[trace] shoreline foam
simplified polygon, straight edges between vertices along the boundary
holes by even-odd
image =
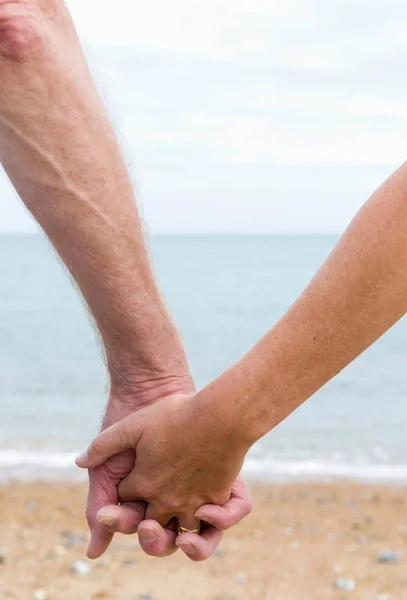
[[[348,463],[336,461],[306,460],[280,460],[249,457],[245,462],[243,473],[248,478],[265,482],[294,481],[325,481],[350,480],[362,482],[398,484],[407,483],[407,464],[392,464],[380,463],[368,464]],[[0,481],[11,479],[33,481],[43,479],[51,480],[76,481],[83,479],[83,472],[75,466],[74,461],[77,452],[43,452],[23,450],[0,450]]]

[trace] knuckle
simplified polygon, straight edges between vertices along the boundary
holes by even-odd
[[[211,501],[211,503],[218,506],[225,506],[230,498],[230,494],[226,494],[220,493],[221,494],[216,494],[212,496]]]
[[[88,450],[89,456],[93,456],[98,457],[104,454],[104,444],[102,440],[98,438],[95,438],[91,443],[89,448]]]
[[[111,457],[106,463],[106,468],[108,475],[112,480],[116,481],[120,481],[126,478],[131,472],[134,466],[135,462],[135,456],[134,451],[128,451],[116,456]]]
[[[180,509],[184,510],[186,504],[184,499],[177,494],[166,493],[168,494],[161,494],[161,498],[158,503],[164,508],[169,509]]]
[[[139,522],[131,524],[123,524],[118,532],[123,534],[124,535],[133,535],[137,533]]]
[[[220,529],[224,529],[224,520],[225,522],[224,512],[221,507],[213,506],[215,507],[211,507],[210,515],[209,517],[210,521],[215,527],[219,527]],[[205,521],[205,518],[201,520]]]
[[[202,500],[201,502],[194,500],[182,500],[176,501],[176,499],[173,503],[173,507],[177,510],[177,513],[186,517],[195,518],[194,516],[197,509],[202,505]]]
[[[163,514],[174,515],[185,511],[185,503],[177,498],[166,498],[165,500],[159,499],[161,500],[156,500],[155,505],[158,511]]]
[[[146,508],[145,504],[142,502],[131,502],[123,505],[129,512],[128,517],[128,522],[133,524],[138,527],[138,526],[143,520],[145,518]]]
[[[30,56],[41,47],[43,43],[45,30],[43,20],[43,15],[37,3],[33,0],[0,0],[0,56],[18,62],[22,61]]]
[[[156,491],[152,482],[144,479],[137,478],[135,477],[133,482],[135,492],[137,489],[137,495],[144,500],[150,502],[155,501]]]

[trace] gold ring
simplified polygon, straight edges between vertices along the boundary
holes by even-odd
[[[199,535],[201,532],[201,525],[199,525],[196,529],[192,530],[185,528],[179,525],[178,526],[178,535],[180,535],[186,533],[190,533]]]

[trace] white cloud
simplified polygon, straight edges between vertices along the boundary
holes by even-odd
[[[284,53],[280,54],[278,62],[282,65],[289,67],[301,69],[336,70],[343,68],[343,62],[339,53],[327,45],[321,44],[319,45],[307,44],[293,46]]]
[[[116,0],[114,12],[108,2],[97,0],[71,0],[67,3],[71,9],[76,25],[83,36],[91,43],[102,45],[124,45],[142,48],[146,51],[165,51],[177,55],[192,57],[201,57],[214,60],[262,60],[269,59],[271,53],[278,52],[284,30],[288,33],[295,28],[311,26],[315,24],[317,17],[307,0],[256,0],[254,7],[250,0],[236,0],[232,6],[229,0],[175,0],[169,3],[164,0],[150,0],[144,3],[135,3],[131,0]]]
[[[187,115],[184,127],[173,133],[173,140],[183,144],[195,142],[216,150],[221,158],[228,163],[243,164],[268,162],[276,165],[293,166],[317,166],[322,167],[331,165],[376,166],[389,165],[389,168],[400,162],[405,153],[406,147],[405,138],[392,129],[371,131],[370,124],[360,124],[357,128],[351,120],[346,121],[342,120],[340,130],[321,127],[316,128],[312,121],[305,119],[303,125],[297,128],[290,128],[278,122],[258,117],[211,117],[200,113]],[[160,142],[158,135],[153,142]],[[144,141],[148,141],[149,136],[145,135]],[[407,122],[404,129],[407,136]]]

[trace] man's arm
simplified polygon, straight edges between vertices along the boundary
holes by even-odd
[[[374,194],[355,218],[328,259],[304,292],[284,317],[241,361],[203,390],[192,404],[180,403],[173,405],[171,413],[160,417],[155,406],[140,412],[137,419],[130,417],[102,433],[91,445],[86,454],[78,458],[78,464],[86,468],[102,463],[110,456],[129,446],[137,450],[137,459],[134,470],[119,486],[120,497],[125,501],[136,489],[143,490],[158,517],[163,509],[161,503],[166,498],[165,514],[184,514],[195,510],[195,516],[217,525],[220,510],[215,507],[198,507],[206,502],[219,503],[228,493],[231,483],[251,445],[272,429],[366,349],[407,312],[407,164],[405,164]],[[156,435],[163,443],[161,447],[153,443]],[[222,455],[222,464],[213,459]],[[178,427],[180,436],[172,435]],[[149,426],[154,418],[154,430]]]
[[[1,91],[0,100],[0,159],[24,202],[50,239],[84,295],[101,334],[114,387],[135,383],[142,389],[155,383],[171,384],[175,391],[193,390],[179,336],[169,317],[154,280],[130,181],[115,136],[89,74],[78,42],[73,42],[75,31],[62,2],[43,1],[43,13],[34,1],[0,2],[0,22],[3,26],[0,42],[3,52],[0,68]],[[6,47],[9,59],[5,60]]]
[[[111,381],[111,392],[104,423],[106,427],[142,407],[175,394],[192,394],[194,389],[181,340],[160,296],[150,265],[130,180],[113,131],[92,81],[70,16],[62,0],[0,0],[0,159],[22,199],[51,241],[73,276],[88,304],[102,338]],[[144,517],[145,503],[116,507],[118,482],[129,473],[134,463],[134,453],[128,451],[90,474],[90,489],[87,514],[92,534],[89,556],[94,558],[102,554],[110,542],[114,531],[133,532]],[[145,541],[140,532],[140,543],[149,554],[161,555],[175,550],[175,535],[150,522]],[[220,540],[220,533],[214,530],[210,539],[196,538],[197,556],[206,557]],[[240,510],[234,512],[236,521],[247,512],[249,504],[246,491]],[[154,541],[148,536],[152,526],[156,537]]]
[[[50,239],[84,295],[101,335],[111,381],[111,392],[103,426],[108,426],[140,408],[174,393],[190,393],[194,390],[181,341],[161,298],[150,266],[131,184],[114,134],[92,81],[65,3],[58,0],[19,0],[12,2],[0,0],[0,159],[24,202]],[[115,509],[113,527],[105,528],[104,523],[112,523],[109,510],[117,501],[117,483],[134,465],[134,453],[126,453],[91,474],[87,514],[92,535],[88,555],[95,557],[103,553],[110,542],[113,531],[133,532],[144,517],[145,508],[143,503]],[[173,547],[161,530],[158,543],[144,547],[152,554],[170,552]],[[99,522],[97,515],[101,508],[108,511],[104,521]]]

